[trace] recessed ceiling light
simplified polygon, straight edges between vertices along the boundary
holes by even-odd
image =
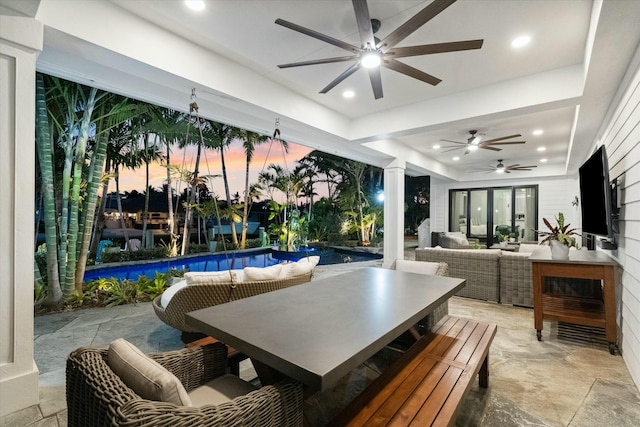
[[[343,93],[343,97],[346,98],[353,98],[355,96],[355,92],[352,90],[345,90]]]
[[[460,157],[459,156],[455,156],[451,159],[455,161],[461,160],[460,159]]]
[[[537,129],[532,132],[533,135],[538,136],[544,134],[544,130],[540,129]]]
[[[185,3],[187,7],[191,9],[196,11],[200,11],[204,10],[206,5],[205,4],[204,0],[185,0]]]
[[[543,158],[539,160],[541,161],[539,162],[543,163],[547,162],[548,159],[547,158]]]
[[[529,44],[531,40],[531,36],[522,36],[515,38],[511,43],[511,47],[516,48],[520,48],[525,46]]]
[[[436,144],[431,148],[435,149],[439,149],[441,146],[437,144]]]
[[[537,150],[539,152],[544,152],[546,149],[546,147],[542,146],[540,147],[538,147]]]

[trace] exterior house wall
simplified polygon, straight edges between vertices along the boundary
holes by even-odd
[[[640,387],[640,48],[636,53],[625,78],[621,84],[617,97],[612,104],[608,116],[600,130],[600,137],[595,146],[604,145],[607,151],[611,180],[618,179],[621,189],[619,203],[620,207],[618,249],[614,251],[606,251],[618,261],[621,266],[621,283],[617,289],[620,302],[618,308],[618,317],[621,353],[635,383]]]

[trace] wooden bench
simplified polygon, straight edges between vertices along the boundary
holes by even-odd
[[[454,425],[461,403],[468,393],[476,376],[479,375],[479,385],[484,388],[488,387],[488,356],[490,346],[497,329],[496,325],[450,316],[446,316],[385,371],[344,409],[332,422],[331,426],[375,426],[379,425],[444,426]]]

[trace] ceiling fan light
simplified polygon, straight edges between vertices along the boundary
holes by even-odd
[[[504,173],[504,168],[497,168],[496,171],[496,173],[500,174]]]
[[[468,148],[469,151],[475,151],[480,147],[477,145],[471,144]]]
[[[474,145],[478,145],[480,142],[482,138],[480,135],[476,135],[472,141],[471,144]]]
[[[185,0],[185,3],[187,7],[191,9],[196,11],[200,11],[204,10],[206,6],[204,1],[202,0]]]
[[[380,56],[377,52],[373,51],[372,52],[368,52],[364,54],[361,60],[361,63],[363,67],[368,68],[375,68],[379,66],[381,62],[381,58]]]

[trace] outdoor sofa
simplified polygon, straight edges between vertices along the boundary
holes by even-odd
[[[308,282],[311,280],[314,268],[319,260],[319,256],[304,257],[298,261],[261,268],[253,267],[246,267],[242,270],[231,270],[219,272],[196,272],[186,273],[183,280],[169,287],[164,293],[153,300],[152,304],[158,318],[168,325],[183,332],[200,332],[186,324],[185,314],[189,312],[248,297]]]

